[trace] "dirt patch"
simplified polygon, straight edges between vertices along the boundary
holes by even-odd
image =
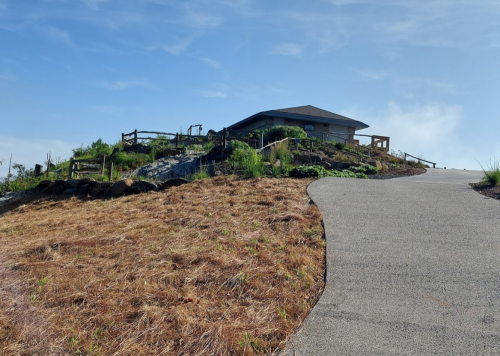
[[[197,181],[163,191],[106,200],[56,196],[34,196],[0,207],[0,233],[2,284],[0,291],[0,355],[51,355],[56,354],[115,355],[243,355],[277,353],[315,304],[324,286],[325,241],[320,212],[307,196],[306,189],[311,180],[275,179],[240,180],[232,176]]]
[[[487,196],[487,197],[500,200],[500,185],[493,186],[485,185],[481,183],[470,183],[469,185],[476,191],[481,194]]]

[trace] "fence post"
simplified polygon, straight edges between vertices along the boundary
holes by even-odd
[[[73,179],[73,173],[74,159],[72,158],[70,158],[69,173],[69,178],[72,179]]]
[[[178,148],[179,140],[179,133],[176,133],[175,144],[175,148]]]
[[[226,148],[227,140],[227,128],[224,128],[222,134],[222,144],[223,148]]]
[[[124,138],[125,136],[123,132],[122,134],[122,138],[121,140],[122,144],[126,143],[124,142]]]
[[[104,170],[105,166],[106,155],[102,155],[101,157],[100,168],[99,174],[102,175],[104,174]]]
[[[36,164],[35,167],[35,177],[37,177],[41,175],[42,175],[43,166],[39,164]]]
[[[404,163],[406,164],[407,159],[407,155],[408,154],[404,153],[405,157],[404,158]]]
[[[260,136],[259,148],[263,148],[264,144],[263,146],[263,135],[264,137],[263,129],[261,129]]]
[[[112,179],[113,165],[113,162],[110,163],[109,176],[109,180],[111,183]]]
[[[137,129],[135,129],[134,134],[134,144],[137,145],[138,143],[137,133]]]
[[[310,152],[313,152],[313,141],[314,140],[310,139]]]

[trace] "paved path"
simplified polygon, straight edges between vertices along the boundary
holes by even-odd
[[[326,178],[313,182],[308,189],[309,194],[323,212],[327,243],[327,281],[324,293],[304,324],[283,354],[292,355],[500,355],[500,202],[478,194],[465,183],[479,181],[480,172],[431,169],[425,175],[391,180],[362,180],[335,178]]]

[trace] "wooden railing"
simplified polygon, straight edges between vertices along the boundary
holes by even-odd
[[[80,159],[80,160],[72,158],[70,159],[69,174],[69,178],[73,179],[74,175],[83,174],[95,174],[104,175],[104,169],[108,167],[108,177],[111,182],[111,178],[112,180],[113,163],[106,164],[106,156],[104,155],[97,159]],[[98,164],[97,168],[95,166],[88,166],[92,164]],[[82,164],[82,167],[79,166]]]
[[[433,168],[436,168],[436,163],[421,159],[421,158],[413,156],[404,152],[405,158],[404,157],[405,164],[407,160],[407,156],[417,159],[420,162],[424,162],[428,163],[433,164]]]

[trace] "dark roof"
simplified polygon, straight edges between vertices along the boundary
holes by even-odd
[[[342,126],[355,127],[355,130],[367,128],[370,127],[362,122],[321,109],[310,105],[288,108],[260,112],[236,123],[228,127],[228,129],[238,130],[242,128],[247,124],[249,124],[255,120],[261,119],[263,117],[279,117],[287,119],[291,119],[300,120],[313,123],[319,123],[337,125]]]
[[[305,105],[307,106],[303,106],[281,109],[271,111],[275,111],[293,114],[309,116],[325,118],[345,120],[352,121],[356,121],[354,120],[325,110],[309,105]]]

